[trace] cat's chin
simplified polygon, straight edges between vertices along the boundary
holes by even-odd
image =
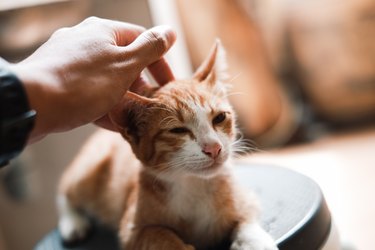
[[[223,169],[224,167],[224,163],[222,162],[214,162],[212,164],[195,169],[194,170],[190,172],[190,174],[198,177],[208,179],[214,177],[220,173]]]

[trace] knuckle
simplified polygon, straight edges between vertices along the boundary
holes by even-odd
[[[167,42],[165,38],[158,33],[154,32],[155,31],[150,31],[148,36],[146,38],[148,42],[153,49],[157,55],[163,55],[167,48]]]
[[[95,23],[100,22],[101,19],[95,16],[92,16],[88,17],[82,22],[87,23]]]
[[[67,27],[63,27],[61,28],[60,28],[53,32],[52,36],[54,37],[59,36],[66,33],[71,29]]]
[[[85,27],[86,29],[101,28],[107,28],[109,27],[108,22],[108,20],[104,19],[94,16],[89,16],[91,17],[88,17],[84,20],[77,26]]]

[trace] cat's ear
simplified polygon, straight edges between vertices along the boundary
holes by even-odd
[[[145,116],[147,109],[153,102],[150,98],[144,97],[129,91],[123,96],[123,97],[119,104],[114,107],[109,114],[110,119],[117,129],[123,136],[127,140],[131,143],[137,144],[146,123]]]
[[[208,56],[199,67],[194,74],[193,78],[201,82],[205,82],[211,85],[219,84],[226,81],[228,77],[227,72],[227,64],[226,60],[225,51],[220,40],[216,39],[214,46],[212,47]]]

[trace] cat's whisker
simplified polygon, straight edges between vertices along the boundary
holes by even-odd
[[[231,96],[250,96],[246,93],[242,92],[231,92],[227,94],[226,93],[226,98],[230,97]]]
[[[227,82],[228,82],[230,86],[233,86],[231,83],[235,80],[240,76],[242,75],[242,72],[238,72],[238,73],[230,78]]]
[[[252,152],[261,152],[261,151],[255,144],[252,140],[248,139],[244,139],[242,135],[240,135],[240,137],[236,140],[230,144],[232,152],[235,153],[240,153],[242,154]]]
[[[195,161],[195,162],[190,160],[186,160],[186,161],[179,162],[172,165],[174,171],[175,170],[180,170],[187,169],[191,169],[191,166],[196,164],[197,163],[201,162],[199,161]]]
[[[150,107],[147,109],[152,110],[161,110],[174,114],[177,112],[171,108],[167,107]]]
[[[176,116],[171,116],[173,115],[169,116],[168,116],[164,118],[164,119],[160,121],[159,125],[162,126],[167,126],[167,127],[173,122],[179,121],[174,117]]]
[[[168,177],[171,179],[175,179],[175,177],[178,177],[182,175],[179,173],[183,172],[183,168],[182,168],[175,164],[167,163],[169,164],[160,164],[165,166],[165,168],[161,170],[160,170],[155,174],[154,178],[153,185],[155,185],[155,182],[163,175],[168,174]]]
[[[236,80],[241,74],[242,76],[242,72],[238,72],[237,74],[229,78],[227,76],[227,78],[224,82],[224,87],[227,92],[231,90],[232,88],[233,90],[233,84],[232,84],[234,80]]]
[[[161,166],[165,166],[165,168],[160,172],[159,173],[165,172],[172,169],[174,171],[182,171],[185,169],[194,169],[196,168],[191,166],[196,166],[197,164],[202,162],[202,159],[194,159],[188,158],[184,156],[180,156],[173,159],[173,161],[169,161],[168,163],[160,164],[159,167]]]

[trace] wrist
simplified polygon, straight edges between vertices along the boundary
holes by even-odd
[[[23,149],[26,144],[35,121],[35,111],[30,108],[26,92],[22,83],[9,68],[9,64],[1,59],[0,62],[0,166],[4,165],[11,159],[18,155]]]
[[[11,71],[20,79],[23,84],[28,100],[30,108],[36,111],[37,113],[34,126],[30,134],[29,143],[34,142],[42,138],[46,135],[53,130],[54,116],[49,115],[51,108],[52,103],[49,99],[54,98],[53,96],[48,94],[48,92],[52,92],[47,88],[51,88],[48,84],[44,84],[48,81],[48,75],[39,70],[31,65],[24,65],[21,63],[16,64],[11,64],[10,67]],[[50,82],[53,80],[49,80]]]

